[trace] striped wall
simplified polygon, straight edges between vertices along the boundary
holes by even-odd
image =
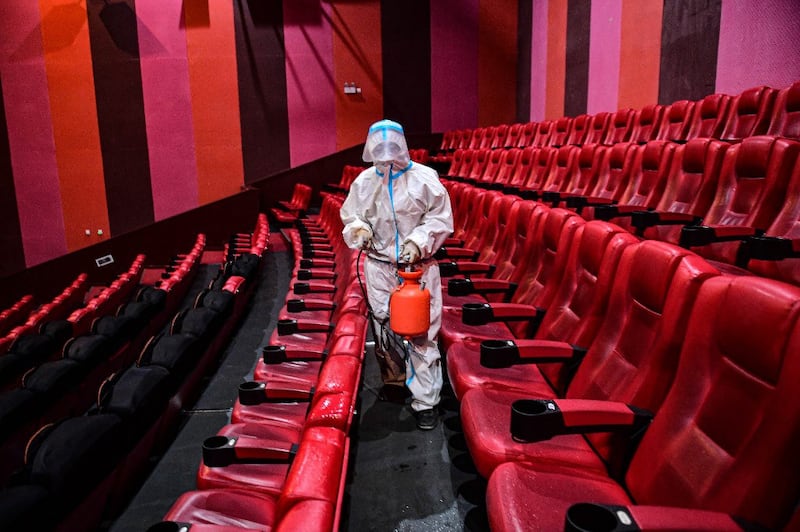
[[[77,2],[73,0],[0,1],[0,210],[1,276],[224,197],[271,174],[361,142],[368,124],[387,116],[403,123],[410,134],[597,112],[701,96],[715,91],[734,93],[754,85],[786,86],[800,77],[800,16],[795,0],[588,0],[362,0],[358,2],[339,0],[116,0],[112,2]],[[359,92],[345,95],[343,87],[353,82]]]

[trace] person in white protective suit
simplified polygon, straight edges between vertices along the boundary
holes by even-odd
[[[340,210],[344,240],[350,248],[366,250],[367,258],[364,264],[368,299],[382,339],[389,338],[388,346],[394,353],[377,353],[386,384],[385,363],[381,356],[394,355],[395,361],[405,359],[405,384],[411,395],[411,407],[415,413],[418,428],[425,430],[434,428],[438,422],[437,406],[443,382],[440,355],[436,340],[441,322],[442,303],[440,274],[438,264],[432,257],[454,229],[450,199],[435,170],[410,159],[402,125],[389,120],[381,120],[369,128],[362,159],[375,165],[360,174],[354,181]],[[389,297],[398,284],[397,266],[402,267],[410,263],[424,271],[421,280],[431,293],[430,326],[427,335],[412,339],[405,348],[401,340],[388,327]]]

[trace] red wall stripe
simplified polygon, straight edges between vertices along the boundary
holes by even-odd
[[[336,94],[336,151],[364,142],[368,128],[374,122],[382,118],[383,106],[382,86],[383,82],[381,48],[381,33],[375,29],[380,26],[380,3],[365,4],[331,3],[331,24],[333,32],[333,54]],[[344,94],[344,83],[355,82],[362,93]]]
[[[0,10],[0,65],[11,165],[15,186],[17,212],[24,251],[24,264],[31,266],[64,254],[67,249],[54,138],[42,37],[39,27],[41,18],[38,2],[1,2]]]
[[[564,116],[565,92],[566,57],[567,9],[567,0],[551,0],[548,7],[547,70],[546,80],[547,78],[545,113],[545,119],[554,119]]]
[[[623,0],[622,6],[620,70],[618,108],[630,107],[635,109],[657,102],[658,98],[661,45],[661,33],[663,9],[663,0]]]
[[[432,130],[441,132],[453,129],[474,127],[478,120],[478,47],[478,10],[479,0],[437,0],[431,3],[431,116]]]
[[[513,123],[516,119],[517,59],[518,55],[517,44],[518,22],[517,23],[518,0],[481,0],[479,5],[478,102],[479,100],[478,125],[491,125],[501,123]]]
[[[547,91],[548,29],[548,2],[534,2],[532,7],[531,74],[530,121],[540,121],[544,119],[546,112]]]
[[[293,167],[334,152],[336,144],[336,83],[333,71],[333,49],[330,4],[312,0],[284,0],[284,38],[286,49],[286,67],[291,159]]]
[[[241,135],[239,112],[238,84],[233,9],[231,2],[183,2],[189,64],[189,72],[198,178],[198,199],[200,204],[208,203],[239,191],[244,183]]]
[[[197,165],[195,153],[187,43],[183,22],[181,3],[158,0],[136,0],[136,9],[140,54],[140,62],[150,168],[150,178],[153,200],[154,218],[160,220],[183,212],[198,206],[198,188]]]
[[[92,64],[86,8],[76,3],[65,3],[61,0],[40,0],[41,20],[50,103],[66,238],[68,250],[74,250],[107,238],[109,227],[102,159],[98,127]],[[90,235],[83,233],[88,228]],[[97,235],[102,230],[103,236]]]

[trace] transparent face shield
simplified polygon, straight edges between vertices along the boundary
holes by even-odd
[[[395,169],[403,169],[407,167],[410,161],[408,150],[402,127],[394,121],[384,120],[371,125],[368,133],[362,158],[366,162],[371,162],[380,168],[386,168],[393,164]]]

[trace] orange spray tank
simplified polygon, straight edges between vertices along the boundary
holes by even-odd
[[[389,303],[389,324],[392,331],[401,336],[409,338],[427,334],[430,326],[430,292],[420,281],[422,271],[408,271],[397,271],[403,281],[392,294]]]

